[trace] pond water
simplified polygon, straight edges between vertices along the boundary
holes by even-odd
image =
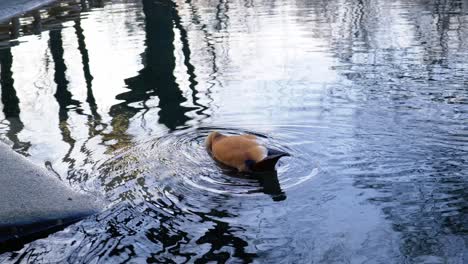
[[[247,263],[468,263],[468,2],[432,0],[369,1],[365,0],[269,1],[196,0],[176,1],[158,0],[90,1],[64,1],[59,5],[46,7],[0,26],[0,62],[1,72],[0,135],[17,151],[50,170],[74,189],[103,196],[109,203],[102,213],[85,219],[62,230],[0,255],[0,262],[31,263],[215,262]],[[231,134],[254,133],[269,145],[292,154],[279,162],[276,173],[256,176],[236,174],[218,166],[207,154],[203,145],[204,138],[212,129]]]

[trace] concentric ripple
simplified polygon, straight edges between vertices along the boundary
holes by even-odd
[[[115,192],[107,192],[113,194],[119,194],[119,198],[127,197],[124,193],[135,194],[134,190],[127,190],[127,188],[140,188],[139,193],[145,193],[141,198],[157,195],[178,197],[180,199],[189,195],[194,199],[200,195],[214,194],[253,197],[266,194],[271,195],[275,201],[285,199],[285,192],[289,189],[299,185],[311,178],[318,173],[318,169],[314,165],[311,157],[292,146],[286,146],[287,142],[283,142],[275,137],[251,131],[216,127],[204,127],[195,129],[180,130],[158,138],[154,138],[129,149],[123,153],[104,163],[99,169],[100,179],[105,182],[104,186],[109,189],[122,189]],[[292,157],[285,157],[277,164],[277,172],[262,174],[254,174],[239,173],[223,166],[214,161],[206,151],[204,143],[206,137],[213,129],[225,134],[254,134],[263,142],[273,148],[290,153]],[[134,180],[137,184],[128,183]]]

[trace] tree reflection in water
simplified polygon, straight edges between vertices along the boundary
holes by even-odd
[[[3,107],[3,112],[7,121],[9,122],[8,132],[6,133],[6,137],[13,142],[13,148],[17,151],[25,155],[27,155],[28,148],[31,146],[29,142],[21,142],[18,137],[18,135],[24,127],[24,125],[20,118],[19,100],[16,94],[14,87],[14,81],[11,69],[13,60],[10,47],[5,49],[0,49],[0,80],[1,92]]]

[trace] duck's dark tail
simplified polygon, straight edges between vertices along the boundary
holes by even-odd
[[[290,156],[290,154],[288,153],[272,149],[268,149],[268,154],[266,158],[252,165],[252,171],[274,171],[277,163],[280,158],[286,156]]]

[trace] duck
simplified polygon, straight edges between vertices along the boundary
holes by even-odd
[[[275,166],[280,158],[286,156],[290,156],[290,154],[285,152],[269,148],[260,142],[255,135],[250,134],[238,135],[225,135],[213,130],[206,138],[205,145],[207,150],[215,160],[231,168],[236,169],[240,172],[256,172],[275,171]]]

